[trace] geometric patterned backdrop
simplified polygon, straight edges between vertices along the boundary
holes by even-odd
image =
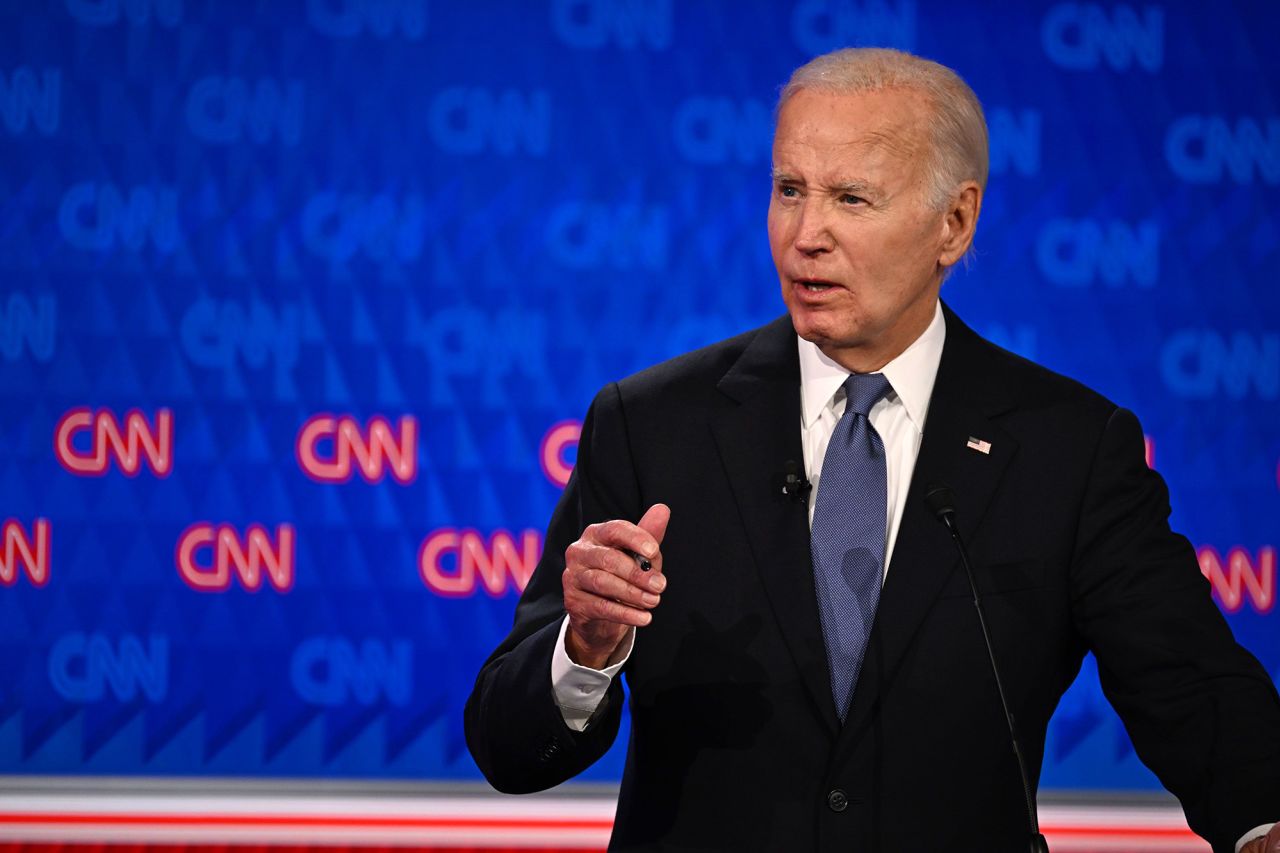
[[[0,773],[479,779],[462,741],[461,708],[481,661],[504,634],[574,454],[578,420],[601,384],[782,313],[764,231],[773,99],[793,66],[845,43],[907,47],[958,69],[983,100],[992,134],[992,173],[972,266],[947,282],[943,297],[992,340],[1092,385],[1143,418],[1153,464],[1171,483],[1175,526],[1190,537],[1238,636],[1280,677],[1275,575],[1280,513],[1280,90],[1280,8],[1268,2],[1040,2],[956,5],[935,0],[557,0],[457,3],[422,0],[64,0],[0,0]],[[1051,726],[1044,788],[1154,788],[1087,667]],[[586,777],[617,779],[618,748]]]

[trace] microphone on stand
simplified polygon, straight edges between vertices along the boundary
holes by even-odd
[[[925,503],[936,518],[946,526],[955,544],[970,587],[974,597],[974,603],[1000,700],[1005,716],[1022,784],[1031,831],[1030,846],[1031,853],[1050,853],[1045,837],[1040,833],[1036,802],[1032,792],[1017,735],[1014,717],[1010,710],[999,672],[987,625],[980,595],[962,538],[955,523],[955,495],[949,487],[939,484],[928,486],[925,497]]]

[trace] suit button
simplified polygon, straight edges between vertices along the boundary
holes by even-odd
[[[538,751],[538,757],[541,762],[547,763],[554,759],[559,754],[561,747],[554,739],[545,743]]]
[[[838,813],[845,811],[848,807],[849,801],[846,793],[840,789],[832,789],[827,796],[827,804],[831,810]]]

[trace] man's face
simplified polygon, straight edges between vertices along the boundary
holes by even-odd
[[[927,126],[931,111],[921,94],[902,89],[843,95],[801,88],[784,105],[779,114],[773,146],[774,181],[768,216],[769,239],[785,302],[797,332],[847,369],[864,372],[877,370],[911,344],[931,321],[943,274],[939,261],[947,231],[945,214],[928,207],[926,167],[930,153]]]

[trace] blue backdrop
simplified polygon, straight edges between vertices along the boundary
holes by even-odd
[[[71,0],[0,3],[0,773],[478,779],[461,735],[461,707],[481,660],[504,634],[573,455],[577,423],[598,386],[664,358],[766,321],[782,311],[765,237],[772,99],[793,66],[843,44],[886,44],[914,50],[959,69],[983,99],[992,131],[992,175],[972,266],[946,283],[944,298],[993,340],[1094,386],[1143,417],[1153,463],[1171,483],[1177,526],[1189,535],[1238,636],[1280,675],[1280,642],[1274,606],[1280,491],[1280,53],[1280,10],[1272,2],[1044,2],[959,4],[930,0],[551,0],[451,4],[424,0]],[[1045,787],[1153,788],[1088,669],[1054,718]],[[618,749],[589,778],[617,778]]]

